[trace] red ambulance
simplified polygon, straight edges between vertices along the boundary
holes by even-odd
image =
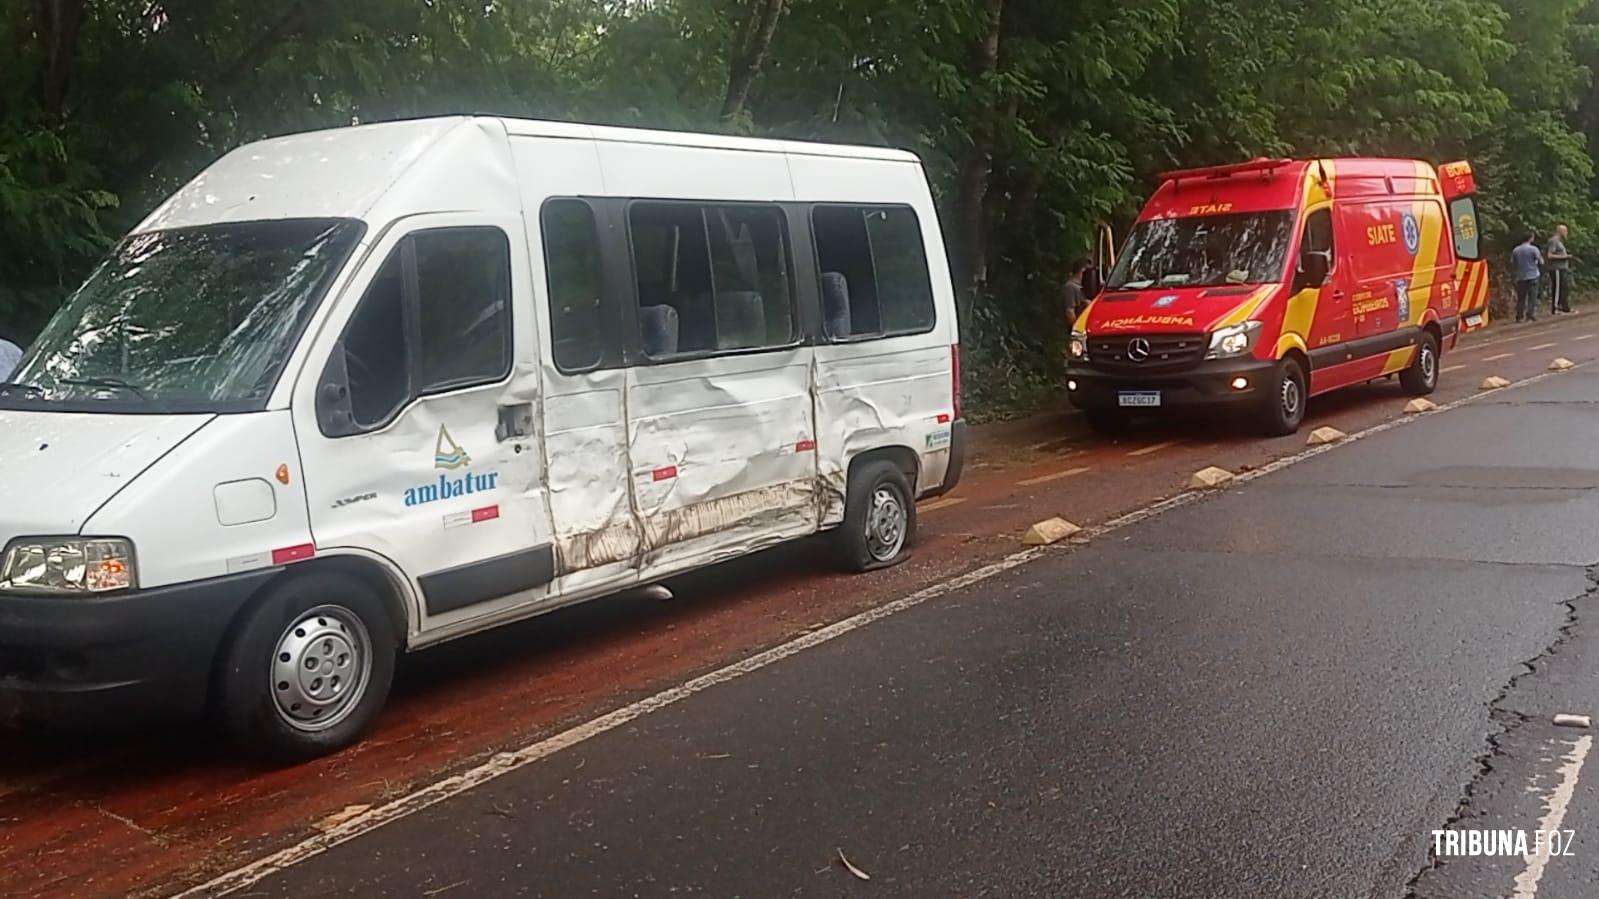
[[[1251,414],[1268,434],[1297,431],[1310,396],[1396,374],[1405,391],[1421,396],[1436,389],[1442,351],[1452,349],[1460,333],[1487,325],[1488,271],[1481,257],[1471,167],[1463,161],[1435,168],[1419,160],[1364,159],[1266,160],[1168,174],[1139,217],[1101,291],[1072,327],[1068,367],[1068,396],[1097,430],[1117,431],[1133,416],[1184,408],[1235,409]]]

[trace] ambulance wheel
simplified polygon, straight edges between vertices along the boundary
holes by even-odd
[[[915,534],[916,510],[909,481],[898,465],[885,458],[862,463],[851,471],[844,521],[834,534],[840,559],[848,570],[862,572],[888,567],[903,561],[907,557],[906,548]]]
[[[1400,382],[1404,391],[1414,396],[1423,396],[1433,393],[1437,387],[1439,375],[1439,354],[1437,338],[1430,332],[1425,332],[1411,366],[1400,373]]]
[[[215,689],[216,711],[230,736],[244,749],[281,762],[300,762],[337,751],[355,742],[375,720],[389,694],[396,654],[395,629],[380,597],[361,581],[343,574],[318,572],[291,578],[273,587],[245,612],[222,656]]]
[[[1305,374],[1302,365],[1292,356],[1279,360],[1270,379],[1266,398],[1260,412],[1261,427],[1268,436],[1283,436],[1295,433],[1304,419],[1307,395]]]
[[[1086,421],[1090,429],[1101,436],[1118,436],[1126,433],[1130,427],[1130,418],[1128,414],[1119,408],[1092,408],[1083,410]]]

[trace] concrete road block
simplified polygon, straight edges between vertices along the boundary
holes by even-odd
[[[1038,522],[1033,525],[1024,536],[1023,543],[1028,546],[1040,546],[1051,545],[1072,537],[1084,529],[1066,520],[1057,517]]]
[[[1224,485],[1234,479],[1235,475],[1228,470],[1212,466],[1196,472],[1191,478],[1189,485],[1189,489],[1213,489]]]
[[[1335,428],[1329,427],[1321,427],[1312,431],[1307,441],[1307,446],[1319,446],[1337,442],[1346,438],[1347,434]]]

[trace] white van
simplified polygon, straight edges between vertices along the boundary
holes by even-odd
[[[202,172],[127,236],[56,315],[0,390],[0,694],[9,717],[101,721],[111,712],[171,716],[211,709],[246,743],[292,759],[324,753],[354,741],[386,701],[396,650],[413,650],[828,529],[853,569],[893,564],[915,532],[915,500],[948,491],[960,477],[963,451],[956,310],[933,202],[918,159],[904,152],[477,117],[398,122],[291,136],[241,147]]]

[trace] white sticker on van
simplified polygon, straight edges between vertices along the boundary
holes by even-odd
[[[949,447],[951,440],[951,429],[947,428],[942,428],[938,430],[930,433],[926,437],[925,445],[926,449],[931,450],[943,449]]]

